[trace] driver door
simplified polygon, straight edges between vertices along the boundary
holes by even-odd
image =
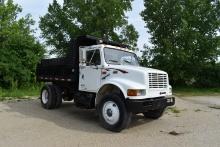
[[[79,83],[79,89],[80,91],[97,92],[98,88],[100,87],[101,73],[101,67],[100,69],[101,63],[101,59],[100,50],[98,49],[85,49],[84,52],[84,57],[83,57],[85,62],[84,63],[80,65]]]

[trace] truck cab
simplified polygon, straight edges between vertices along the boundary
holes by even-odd
[[[132,114],[142,113],[147,118],[157,119],[157,118],[161,117],[166,108],[166,107],[174,105],[175,99],[172,95],[172,88],[169,84],[168,74],[164,71],[150,68],[142,67],[139,64],[137,55],[135,53],[124,46],[121,46],[114,43],[105,42],[100,39],[97,44],[78,46],[78,56],[77,60],[78,68],[73,69],[70,71],[77,73],[78,78],[75,83],[72,79],[63,79],[63,82],[56,80],[49,80],[49,84],[43,87],[41,94],[41,101],[44,108],[51,108],[47,105],[57,105],[58,100],[60,104],[64,98],[66,93],[73,99],[76,106],[90,108],[94,108],[97,110],[102,126],[107,129],[113,131],[120,131],[128,126]],[[68,81],[73,84],[77,84],[77,86],[68,86]],[[71,87],[77,87],[77,89],[71,91]],[[47,79],[54,79],[57,77],[49,77]],[[46,78],[37,76],[41,79],[45,79]]]

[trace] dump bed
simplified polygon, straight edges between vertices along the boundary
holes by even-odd
[[[48,82],[53,81],[66,81],[70,82],[73,81],[74,77],[74,68],[72,63],[71,65],[71,61],[70,63],[67,58],[55,58],[53,59],[42,59],[40,64],[38,64],[37,69],[37,80],[40,81]]]

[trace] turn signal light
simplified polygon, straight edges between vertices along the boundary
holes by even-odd
[[[138,96],[145,95],[145,90],[133,89],[128,89],[127,91],[127,95],[130,96]]]

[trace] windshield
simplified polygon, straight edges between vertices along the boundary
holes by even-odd
[[[129,52],[121,50],[119,50],[111,48],[104,48],[104,54],[106,63],[110,64],[123,65],[128,65],[139,66],[138,59],[136,55],[136,54]]]

